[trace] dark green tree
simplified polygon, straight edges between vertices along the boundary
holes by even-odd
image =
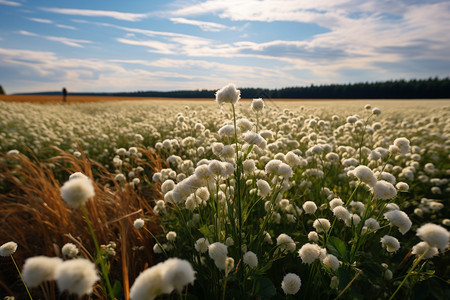
[[[0,84],[0,95],[4,95],[5,93],[2,86]]]

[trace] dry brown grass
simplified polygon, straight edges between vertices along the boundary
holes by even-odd
[[[66,152],[60,151],[61,155],[51,159],[57,167],[53,170],[47,164],[21,154],[13,157],[0,155],[0,188],[3,192],[0,196],[0,244],[10,241],[17,242],[18,248],[14,256],[19,266],[22,266],[26,258],[39,255],[63,257],[59,250],[67,242],[78,244],[82,256],[91,259],[95,254],[95,248],[80,209],[69,209],[62,199],[60,193],[61,182],[56,178],[64,174],[68,180],[68,175],[74,172],[82,172],[95,181],[95,199],[88,201],[86,208],[100,244],[107,244],[111,241],[117,242],[116,255],[110,259],[112,284],[117,280],[123,284],[124,291],[124,299],[128,299],[129,286],[143,269],[156,262],[152,249],[154,242],[150,235],[143,230],[138,231],[133,228],[133,221],[139,217],[151,219],[146,222],[146,227],[156,235],[161,232],[157,218],[152,215],[151,200],[161,196],[155,187],[144,189],[146,197],[142,191],[133,189],[128,185],[121,186],[113,180],[114,174],[109,173],[104,167],[84,157],[78,159]],[[16,299],[27,299],[25,291],[10,258],[0,258],[0,296],[15,294]],[[55,299],[60,296],[52,282],[31,291],[36,298]],[[147,157],[147,168],[160,169],[162,161],[153,154],[141,149]],[[107,298],[99,285],[95,288],[93,296],[97,299]],[[132,250],[134,246],[144,246],[144,250]]]

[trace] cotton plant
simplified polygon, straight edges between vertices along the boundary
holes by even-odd
[[[302,127],[294,123],[286,123],[292,116],[288,110],[281,113],[275,127],[258,113],[257,119],[258,125],[254,132],[255,124],[243,118],[237,118],[235,106],[237,93],[230,84],[217,93],[226,95],[225,100],[216,100],[219,105],[232,104],[232,120],[219,128],[216,141],[211,144],[212,159],[197,158],[198,164],[194,172],[200,178],[186,177],[174,186],[165,184],[162,190],[170,211],[173,203],[179,219],[192,218],[184,221],[184,229],[195,224],[200,228],[189,230],[182,236],[191,236],[190,242],[202,259],[194,258],[198,268],[206,268],[205,259],[215,263],[208,266],[224,271],[226,258],[243,261],[248,247],[274,244],[270,234],[277,236],[275,248],[261,255],[261,251],[254,252],[258,262],[257,268],[273,262],[297,251],[300,262],[311,266],[316,270],[325,269],[332,283],[337,280],[337,270],[342,267],[357,276],[362,273],[350,262],[359,258],[363,244],[369,240],[380,249],[385,249],[387,254],[397,252],[401,247],[396,237],[382,233],[396,227],[400,235],[406,234],[411,228],[411,221],[405,213],[397,208],[389,210],[398,194],[409,190],[408,183],[402,182],[396,185],[397,178],[386,170],[391,170],[388,163],[392,159],[399,159],[409,153],[409,140],[402,138],[395,139],[391,147],[372,149],[355,143],[348,139],[354,146],[337,147],[339,141],[328,139],[316,130],[321,128],[332,132],[331,123],[317,119],[303,119]],[[381,128],[375,123],[370,128],[366,122],[382,113],[379,109],[373,109],[365,121],[354,115],[347,118],[348,127],[342,127],[354,135],[353,141],[364,141],[363,135],[372,134]],[[257,212],[258,205],[263,203],[265,216],[252,228],[250,217],[244,213],[245,224],[241,226],[238,209],[236,203],[243,190],[247,194],[253,215]],[[338,191],[343,194],[350,193],[345,202],[324,185],[325,169],[331,178],[342,176],[343,181],[352,179],[349,189]],[[284,224],[293,224],[307,235],[313,251],[296,244],[288,234],[281,232]],[[213,289],[216,294],[233,284],[233,277],[226,271],[222,277],[215,275],[222,285]],[[292,144],[286,132],[293,129],[306,131],[297,135],[307,138]],[[208,188],[210,198],[202,199],[195,194],[199,188]],[[216,254],[208,255],[205,249],[211,246],[222,250],[219,261]],[[301,192],[303,182],[310,183],[301,195],[293,192],[296,180]],[[276,128],[281,126],[287,128],[270,135],[263,128]],[[344,236],[351,239],[352,246],[344,252]],[[299,221],[311,220],[309,229]],[[210,212],[214,213],[210,223],[206,217]],[[260,99],[252,101],[251,108],[254,112],[253,103],[260,103]],[[322,193],[330,200],[330,204],[323,200]],[[273,139],[278,136],[279,143],[273,143]],[[232,173],[225,173],[228,165]],[[251,231],[257,231],[256,237],[252,236]],[[303,200],[310,196],[313,201]],[[367,162],[370,168],[360,163]],[[239,229],[247,226],[243,233]],[[235,275],[239,278],[239,267]],[[249,264],[244,263],[250,272]],[[343,167],[346,173],[340,173]],[[306,142],[307,148],[301,147]],[[250,199],[261,199],[254,202]]]
[[[416,111],[406,109],[395,113],[384,107],[379,108],[369,105],[352,112],[344,104],[325,109],[313,105],[273,104],[258,98],[248,103],[241,101],[239,91],[231,84],[217,91],[215,103],[190,104],[185,106],[169,103],[157,107],[151,103],[131,104],[129,111],[114,103],[105,108],[99,104],[43,110],[34,105],[0,106],[12,113],[1,115],[2,152],[8,152],[3,161],[13,165],[15,157],[27,154],[24,141],[33,141],[33,152],[44,157],[51,156],[47,149],[52,145],[65,149],[77,159],[93,158],[115,173],[113,184],[124,190],[129,187],[145,192],[146,186],[159,186],[161,192],[152,203],[152,213],[159,218],[163,234],[149,231],[146,215],[135,219],[133,227],[156,242],[153,251],[160,264],[150,265],[139,277],[130,281],[132,299],[196,295],[213,298],[225,298],[229,295],[238,295],[243,298],[281,296],[300,298],[358,297],[363,290],[376,297],[387,298],[396,296],[407,297],[415,283],[433,276],[431,260],[441,259],[448,246],[448,230],[450,223],[446,217],[445,199],[449,192],[448,167],[442,162],[448,159],[448,120],[445,109]],[[76,174],[62,190],[69,206],[82,207],[93,197],[92,190],[83,188],[83,176]],[[81,258],[80,249],[67,243],[61,251],[64,262]],[[105,261],[119,250],[111,243],[98,246]],[[162,158],[157,170],[147,168],[153,163],[144,153],[151,153]],[[91,280],[82,291],[88,293],[99,278],[90,275]],[[166,279],[169,264],[175,278],[183,278],[179,282]],[[84,192],[83,201],[78,202],[73,194],[76,189]],[[27,124],[28,132],[14,125],[17,121]],[[47,280],[58,280],[51,270],[48,274]],[[55,257],[53,266],[60,265]],[[175,258],[184,261],[174,263]]]

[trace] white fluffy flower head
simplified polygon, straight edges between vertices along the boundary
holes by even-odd
[[[17,248],[17,243],[11,241],[6,243],[1,246],[0,247],[0,256],[9,256],[15,253],[15,252]]]
[[[395,252],[400,248],[400,244],[398,240],[394,237],[387,235],[386,235],[382,237],[380,241],[381,241],[383,247],[385,247],[388,252]]]
[[[95,264],[90,261],[86,259],[79,258],[77,259],[65,261],[57,266],[55,273],[58,288],[62,291],[67,291],[76,294],[81,297],[81,296],[92,293],[94,284],[100,279],[95,268]]]
[[[57,267],[63,262],[60,258],[56,257],[36,256],[27,259],[24,264],[22,273],[24,280],[28,286],[32,288],[38,286],[45,281],[55,280],[55,272]]]
[[[94,186],[89,178],[84,178],[80,176],[70,180],[64,183],[64,184],[61,188],[61,195],[64,201],[71,207],[76,208],[80,206],[85,204],[89,199],[95,196]]]
[[[444,251],[448,246],[449,242],[450,234],[445,228],[439,225],[429,223],[422,226],[417,230],[417,234],[423,241],[427,242],[430,246],[439,248],[440,251]]]
[[[231,83],[223,87],[215,93],[216,99],[217,104],[220,106],[225,103],[230,103],[234,105],[235,104],[239,101],[240,97],[240,91],[236,89],[235,85]]]
[[[379,180],[373,187],[373,192],[376,199],[387,200],[391,199],[397,195],[397,191],[395,187],[390,183],[384,180]]]
[[[391,224],[398,227],[400,232],[404,235],[411,228],[412,224],[408,216],[405,212],[398,210],[394,210],[387,212],[384,214],[385,218],[389,220]]]
[[[321,247],[316,244],[308,243],[302,246],[298,252],[300,259],[301,257],[302,262],[309,265],[313,263],[314,261],[320,257],[321,251]]]
[[[299,276],[293,273],[289,273],[285,275],[281,284],[281,287],[283,291],[286,295],[294,295],[300,290],[301,284],[301,280]]]
[[[264,107],[264,102],[262,98],[256,98],[255,100],[254,98],[250,106],[253,111],[257,112],[261,111]]]

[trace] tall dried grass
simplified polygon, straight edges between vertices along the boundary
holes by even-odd
[[[111,240],[117,244],[116,255],[109,260],[111,265],[110,274],[113,285],[116,280],[123,283],[124,299],[128,299],[129,286],[143,269],[156,262],[152,249],[154,242],[150,235],[143,230],[138,231],[133,228],[133,221],[139,217],[149,219],[146,223],[147,228],[156,235],[161,232],[157,219],[152,213],[151,201],[160,196],[156,186],[150,184],[141,189],[135,189],[126,184],[121,186],[113,180],[114,176],[101,165],[85,157],[78,159],[66,152],[60,150],[61,155],[51,159],[54,168],[30,155],[31,158],[21,154],[16,156],[0,156],[0,232],[1,243],[14,240],[19,246],[14,256],[19,265],[23,265],[25,258],[40,255],[63,257],[60,250],[65,243],[70,242],[78,245],[81,255],[92,260],[95,255],[95,248],[80,209],[69,209],[59,194],[61,185],[71,173],[82,172],[94,181],[96,197],[85,205],[100,244],[108,244]],[[25,299],[26,293],[10,259],[0,258],[0,295],[15,295],[17,299]],[[45,299],[55,299],[60,297],[54,283],[47,283],[39,289],[33,289],[31,293]],[[147,169],[161,169],[163,162],[150,152],[141,149],[147,157],[145,161]],[[98,299],[105,299],[106,295],[98,285],[95,289],[93,296]],[[143,250],[135,250],[139,246],[144,246]]]

